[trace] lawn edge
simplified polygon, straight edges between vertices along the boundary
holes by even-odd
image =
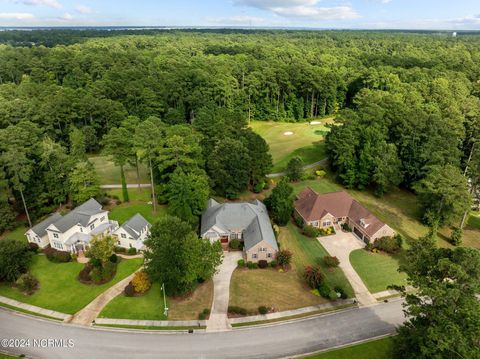
[[[206,326],[192,327],[194,326],[140,326],[132,325],[110,324],[96,324],[92,327],[114,328],[117,329],[122,329],[138,331],[149,331],[147,332],[156,331],[162,331],[167,332],[169,331],[177,333],[180,332],[184,332],[188,333],[189,330],[205,332]]]
[[[62,323],[64,321],[61,319],[45,315],[29,311],[18,307],[3,303],[0,302],[0,308],[2,308],[9,311],[26,315],[39,318],[53,321]]]

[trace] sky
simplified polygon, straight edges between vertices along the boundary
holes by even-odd
[[[370,29],[430,29],[461,30],[480,30],[480,0],[457,0],[453,1],[439,0],[156,0],[95,0],[0,0],[0,26],[192,26],[220,27],[225,26],[254,27],[288,27]]]

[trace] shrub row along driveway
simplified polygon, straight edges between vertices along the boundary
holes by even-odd
[[[338,230],[336,234],[331,236],[319,237],[319,241],[322,245],[329,253],[330,255],[338,258],[340,262],[340,266],[353,288],[359,305],[364,306],[372,305],[377,303],[377,301],[369,291],[351,264],[349,258],[352,251],[365,247],[365,244],[351,233]]]

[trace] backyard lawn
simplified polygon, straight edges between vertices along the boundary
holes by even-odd
[[[101,184],[117,184],[121,183],[120,175],[120,171],[119,167],[114,164],[107,156],[96,155],[89,157],[90,162],[92,162],[100,179]],[[137,175],[136,168],[129,165],[125,165],[124,169],[127,184],[137,184]],[[140,163],[139,167],[140,183],[149,183],[150,181],[148,171],[144,165]]]
[[[112,281],[102,285],[87,285],[80,283],[77,279],[78,274],[84,265],[76,262],[62,263],[51,263],[44,255],[35,255],[30,270],[30,272],[40,281],[40,287],[32,296],[25,296],[15,288],[5,284],[0,284],[0,295],[16,300],[37,306],[69,314],[74,314],[85,306],[97,296],[117,282],[131,274],[142,265],[143,259],[138,259],[122,260],[118,265],[117,272]]]
[[[166,206],[161,205],[157,206],[157,213],[153,215],[153,205],[148,203],[151,202],[151,192],[149,188],[143,188],[139,189],[135,188],[136,189],[129,189],[130,202],[124,202],[112,208],[110,208],[109,219],[118,221],[121,225],[122,224],[138,212],[148,221],[152,223],[158,218],[164,216],[166,213]],[[121,189],[113,189],[105,191],[111,196],[117,196],[122,200]]]
[[[168,319],[164,315],[164,307],[163,296],[160,284],[154,283],[149,291],[144,296],[136,297],[127,297],[122,294],[111,301],[104,309],[101,313],[99,317],[122,319],[151,320],[164,320]],[[210,309],[213,297],[213,281],[208,281],[197,288],[192,295],[184,298],[167,298],[167,305],[169,309],[168,320],[193,320],[198,319],[198,315],[206,308]]]
[[[393,358],[393,353],[394,345],[392,337],[388,337],[368,342],[326,352],[303,358],[304,359],[389,359]]]
[[[28,227],[22,225],[18,227],[11,231],[8,231],[0,235],[0,240],[6,238],[13,239],[21,241],[27,241],[25,234],[28,229]]]
[[[406,285],[406,277],[407,277],[405,273],[399,273],[397,270],[402,259],[402,254],[400,254],[393,256],[382,253],[375,253],[369,252],[363,249],[354,250],[350,255],[350,261],[355,270],[361,278],[371,293],[375,293],[387,290],[387,286],[392,285]]]
[[[305,164],[312,163],[321,160],[326,157],[323,142],[325,134],[330,130],[324,125],[333,122],[332,118],[318,120],[321,124],[312,125],[307,122],[295,123],[263,121],[254,121],[249,125],[253,130],[264,138],[269,145],[273,160],[274,166],[271,172],[277,172],[285,169],[286,165],[291,158],[298,155],[302,158]]]

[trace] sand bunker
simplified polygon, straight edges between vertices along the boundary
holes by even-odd
[[[284,133],[285,136],[290,136],[294,134],[293,132],[289,131],[285,132]]]
[[[322,123],[319,121],[313,121],[309,123],[311,124],[309,125],[318,125]]]

